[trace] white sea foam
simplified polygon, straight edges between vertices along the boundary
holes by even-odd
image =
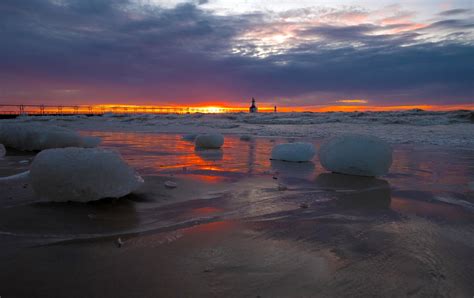
[[[258,136],[321,138],[336,136],[347,132],[372,135],[394,144],[425,144],[464,147],[474,147],[473,111],[436,112],[413,110],[411,111],[383,112],[338,112],[316,113],[307,112],[299,113],[266,113],[252,114],[244,113],[222,114],[130,114],[110,114],[92,117],[66,116],[23,117],[13,120],[2,120],[0,123],[14,123],[46,121],[79,130],[124,131],[198,134],[207,133],[211,130],[223,133]]]

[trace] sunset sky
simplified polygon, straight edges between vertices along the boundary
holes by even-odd
[[[362,1],[308,0],[261,1],[253,0],[114,0],[0,0],[0,103],[89,104],[121,103],[127,104],[180,105],[247,105],[253,95],[260,104],[295,107],[318,106],[467,106],[474,103],[474,0],[437,0],[403,1],[369,0]]]

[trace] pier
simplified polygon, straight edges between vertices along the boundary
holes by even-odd
[[[84,115],[88,116],[101,115],[108,113],[121,114],[172,114],[201,113],[223,113],[246,112],[248,108],[240,107],[180,107],[158,106],[120,105],[54,105],[32,104],[0,104],[0,118],[14,118],[21,115],[40,116],[56,116],[79,115]],[[272,108],[268,108],[270,112]]]

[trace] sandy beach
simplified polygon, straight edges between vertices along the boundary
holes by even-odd
[[[268,157],[274,144],[288,142],[289,138],[257,137],[247,141],[240,140],[239,135],[227,134],[223,149],[203,152],[195,151],[193,143],[182,139],[182,134],[95,131],[87,130],[80,134],[102,137],[102,147],[115,149],[145,178],[145,184],[138,192],[121,199],[109,199],[91,203],[58,203],[38,202],[27,180],[2,181],[0,217],[0,280],[2,297],[202,297],[390,297],[411,296],[470,297],[474,291],[472,283],[473,269],[468,264],[473,257],[474,236],[473,149],[417,144],[394,144],[394,164],[389,174],[378,178],[360,177],[327,173],[316,158],[310,163],[271,162]],[[0,161],[2,177],[27,170],[33,155],[14,152]],[[173,181],[178,185],[174,190],[164,186],[164,181]],[[318,147],[321,139],[308,139]]]

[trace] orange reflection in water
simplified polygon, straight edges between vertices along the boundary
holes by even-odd
[[[188,228],[182,230],[180,231],[184,234],[206,233],[220,232],[224,232],[229,230],[236,226],[236,222],[232,221],[216,221],[218,222],[213,222],[199,225]]]
[[[256,138],[250,141],[241,141],[237,135],[226,135],[224,145],[221,150],[212,150],[196,151],[193,142],[183,140],[181,135],[173,134],[140,133],[118,132],[89,132],[84,134],[99,136],[103,138],[102,146],[119,150],[126,160],[143,175],[169,174],[182,175],[210,183],[219,183],[228,179],[235,179],[271,171],[278,172],[282,179],[287,176],[309,179],[325,171],[321,166],[316,155],[313,163],[298,164],[270,162],[269,158],[274,145],[281,142],[287,142],[287,139],[276,139],[273,143],[267,138]],[[437,146],[405,145],[399,145],[395,147],[392,166],[388,175],[380,178],[389,182],[392,188],[403,190],[419,190],[437,194],[454,192],[464,194],[469,192],[474,173],[471,166],[474,161],[472,150],[448,149]],[[321,140],[315,140],[314,143],[318,148]]]
[[[213,207],[202,207],[200,208],[196,208],[191,211],[192,214],[195,215],[208,215],[217,213],[223,210],[224,209]]]
[[[143,175],[166,174],[185,175],[189,177],[212,183],[217,183],[230,178],[262,173],[270,168],[269,156],[274,143],[264,138],[257,138],[249,142],[242,141],[236,136],[226,136],[224,145],[221,150],[196,150],[193,142],[183,140],[181,135],[170,134],[112,132],[102,133],[98,132],[84,134],[99,136],[103,139],[102,147],[117,149],[127,161]]]

